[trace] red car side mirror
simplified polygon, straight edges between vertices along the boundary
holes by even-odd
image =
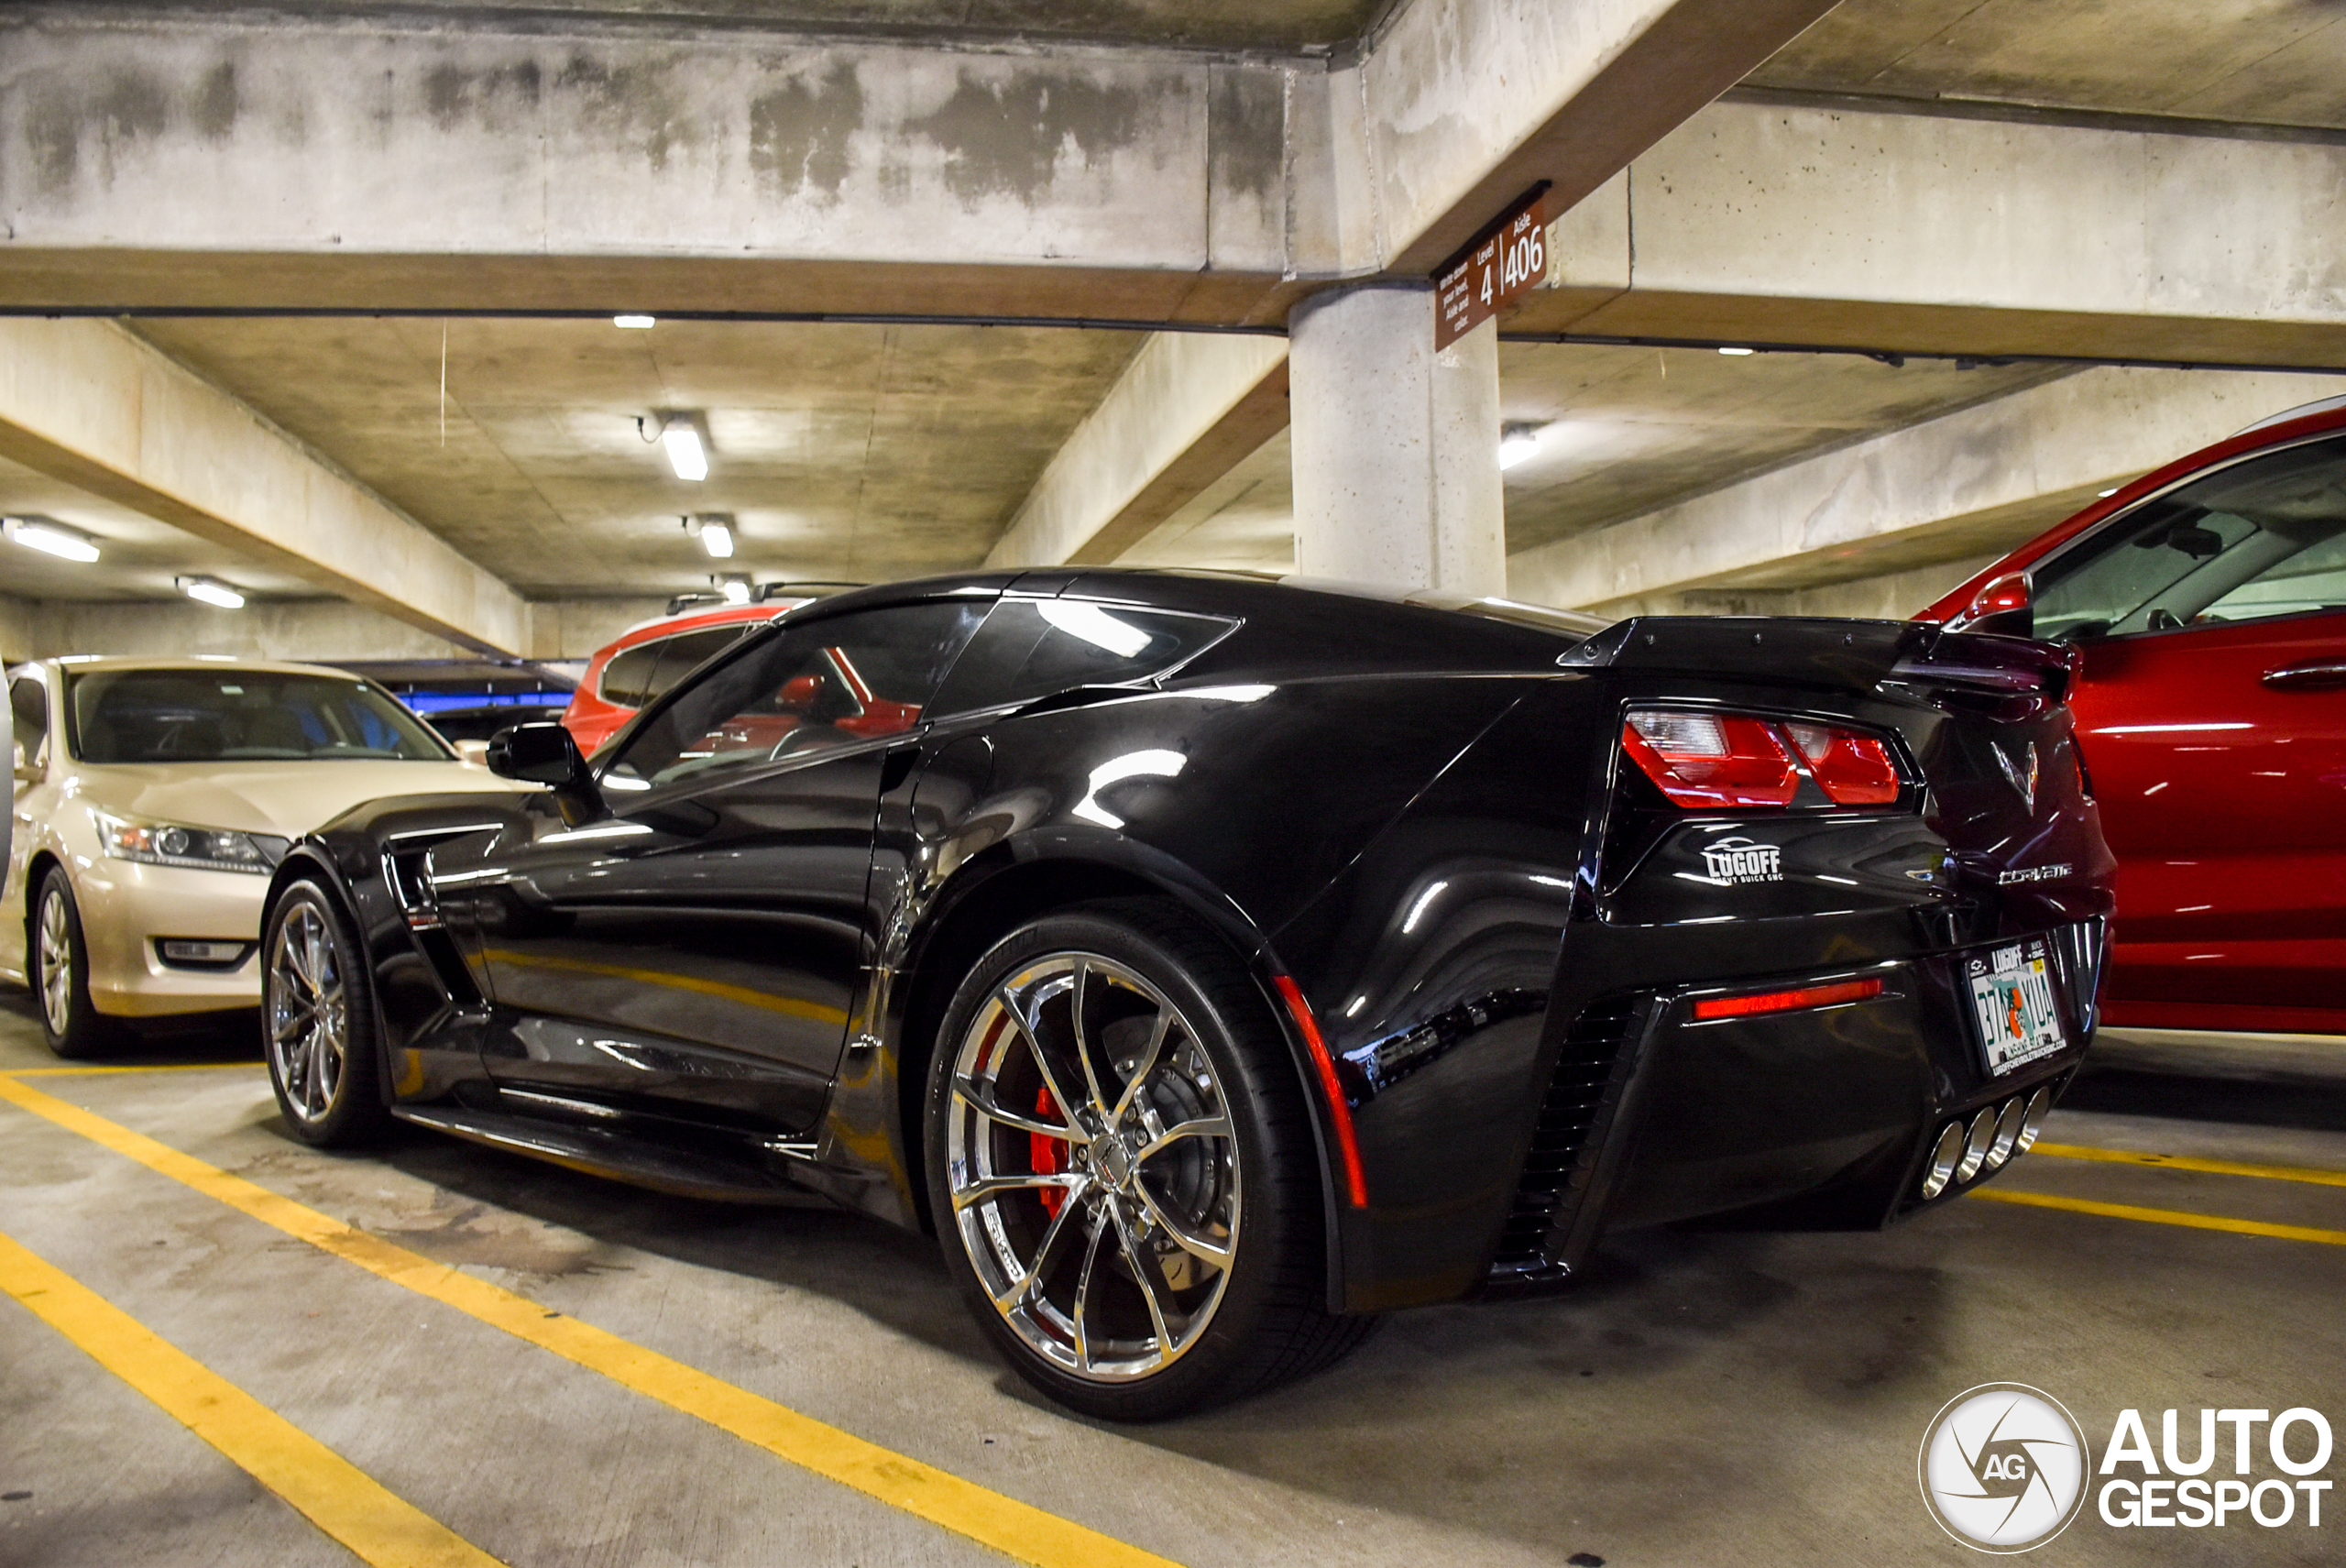
[[[818,674],[807,674],[794,677],[784,683],[777,696],[778,705],[785,708],[803,709],[813,707],[821,694],[822,679]]]
[[[2034,615],[2030,584],[2025,573],[2011,573],[1990,581],[1975,595],[1963,614],[1961,630],[2026,638],[2034,635]]]

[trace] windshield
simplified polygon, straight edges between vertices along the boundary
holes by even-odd
[[[363,759],[445,761],[452,755],[413,716],[372,685],[347,677],[227,668],[218,670],[174,669],[97,670],[70,676],[69,707],[75,757],[93,764]]]

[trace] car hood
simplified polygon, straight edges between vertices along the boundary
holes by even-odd
[[[466,763],[354,759],[82,767],[77,771],[72,792],[101,809],[159,822],[299,837],[365,801],[393,795],[479,791],[484,793],[527,792],[539,788],[501,779],[482,768]]]

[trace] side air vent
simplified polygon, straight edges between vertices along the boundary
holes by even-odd
[[[1632,993],[1596,1000],[1584,1006],[1571,1025],[1540,1110],[1523,1170],[1490,1273],[1493,1281],[1535,1279],[1555,1270],[1545,1245],[1562,1203],[1583,1179],[1593,1135],[1603,1116],[1618,1062],[1634,1036],[1642,1011],[1643,996]]]

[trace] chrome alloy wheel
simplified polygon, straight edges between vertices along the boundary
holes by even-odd
[[[270,1066],[290,1108],[305,1122],[317,1122],[332,1109],[348,1060],[349,1026],[347,996],[335,938],[322,910],[313,903],[297,899],[276,927],[269,956],[265,1008]]]
[[[1159,1373],[1199,1342],[1223,1299],[1238,1241],[1242,1210],[1238,1146],[1223,1088],[1194,1027],[1158,990],[1126,967],[1094,953],[1050,953],[1014,973],[980,1006],[958,1046],[946,1121],[947,1185],[962,1244],[995,1308],[1025,1345],[1052,1365],[1089,1381],[1126,1383]]]
[[[53,881],[42,897],[37,921],[35,970],[37,984],[49,1029],[53,1036],[64,1037],[70,1031],[73,984],[71,943],[67,899],[62,886]]]

